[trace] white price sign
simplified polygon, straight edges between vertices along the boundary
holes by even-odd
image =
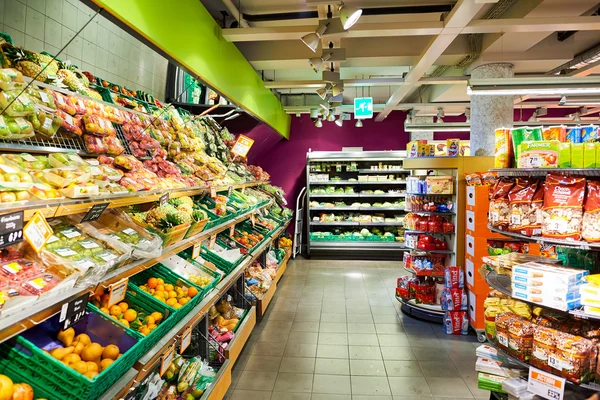
[[[501,334],[497,334],[497,339],[498,343],[507,348],[509,344],[508,337],[505,337],[507,336]]]
[[[521,168],[539,168],[542,166],[543,162],[543,157],[539,155],[531,155],[521,159],[522,163],[518,166]]]
[[[551,400],[564,400],[565,379],[535,368],[530,366],[529,373],[528,386],[527,390],[544,398]]]
[[[174,358],[175,352],[175,345],[172,345],[167,352],[163,354],[161,362],[160,372],[160,376],[163,376],[164,374],[171,364]]]
[[[192,326],[189,326],[184,332],[181,339],[180,345],[180,349],[179,354],[183,354],[186,349],[188,348],[191,343],[192,335]]]
[[[124,279],[109,286],[109,291],[108,308],[122,301],[125,297],[127,289],[128,283],[128,278],[124,278]]]

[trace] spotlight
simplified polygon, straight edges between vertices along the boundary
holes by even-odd
[[[319,110],[317,109],[311,109],[310,112],[310,118],[313,119],[317,118],[319,115]]]
[[[335,115],[333,110],[332,109],[329,113],[328,118],[327,116],[327,121],[332,122],[336,120]]]
[[[321,36],[325,33],[328,27],[328,24],[324,24],[319,26],[315,32],[306,35],[301,38],[302,42],[310,48],[314,53],[318,47],[320,40]]]
[[[342,127],[343,123],[342,117],[340,114],[340,116],[336,121],[335,119],[335,123],[338,127]]]
[[[558,104],[558,105],[563,106],[567,101],[567,100],[566,96],[563,95],[560,100]]]
[[[358,119],[356,123],[355,122],[355,127],[360,128],[364,127],[363,126],[363,123],[361,119]]]
[[[332,92],[333,96],[335,97],[343,93],[344,91],[344,86],[343,82],[338,82],[333,85]]]
[[[333,86],[329,83],[328,82],[324,88],[317,89],[316,92],[319,96],[321,99],[325,100],[326,97],[328,92],[332,87]]]
[[[581,123],[582,121],[580,116],[580,112],[579,111],[575,113],[573,118],[573,122],[577,123]]]
[[[466,122],[469,123],[470,123],[470,118],[471,112],[470,108],[466,108],[468,109],[465,109]]]
[[[319,72],[322,67],[324,63],[330,59],[332,55],[331,53],[330,53],[326,55],[326,56],[310,58],[308,61],[312,69],[317,73]]]
[[[353,26],[358,20],[362,14],[362,10],[357,8],[347,6],[342,2],[339,8],[340,19],[343,25],[344,30],[346,30]]]
[[[321,118],[318,118],[315,123],[315,127],[320,128],[323,126]]]
[[[539,122],[538,117],[538,110],[536,109],[532,115],[528,120],[528,122]]]

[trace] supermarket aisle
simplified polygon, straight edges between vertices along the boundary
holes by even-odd
[[[432,325],[406,317],[399,310],[399,305],[394,296],[395,279],[402,273],[397,262],[295,260],[290,263],[267,314],[257,325],[239,360],[233,370],[233,380],[227,399],[262,400],[389,400],[394,399],[411,400],[431,398],[489,399],[489,392],[477,389],[477,381],[474,369],[476,348],[479,344],[474,336],[464,337],[443,335],[440,325]]]

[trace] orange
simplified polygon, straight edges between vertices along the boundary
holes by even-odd
[[[174,291],[169,291],[168,294],[169,298],[175,298],[177,297],[177,293]]]
[[[178,301],[180,305],[185,305],[189,300],[186,298],[180,298],[179,301]]]
[[[164,280],[161,278],[157,278],[158,284],[160,285],[164,285]]]
[[[110,316],[110,312],[108,308],[104,307],[103,307],[99,310],[102,312],[106,314],[109,314]]]
[[[112,318],[118,321],[119,320],[117,316],[115,315],[111,315]]]
[[[166,304],[172,306],[176,306],[174,305],[178,304],[176,299],[174,298],[168,298],[170,299],[166,300]]]
[[[165,284],[164,287],[165,285],[165,290],[169,291],[173,291],[174,290],[174,286],[171,284]]]
[[[128,321],[124,319],[121,319],[118,321],[127,327],[131,327],[130,326]]]
[[[123,313],[127,311],[129,307],[129,306],[126,302],[122,302],[117,305],[121,308],[121,310]]]
[[[114,316],[118,315],[122,313],[122,311],[120,307],[116,305],[115,305],[110,308],[110,314]]]
[[[157,285],[155,289],[157,290],[155,291],[164,291],[165,289],[163,284],[158,284],[160,285]]]
[[[104,358],[106,359],[102,359],[102,360],[100,363],[101,369],[102,371],[108,368],[108,367],[115,361],[109,358]]]
[[[147,316],[144,321],[145,321],[145,322],[148,326],[156,324],[155,323],[155,321],[153,317],[151,316]]]
[[[174,303],[176,304],[173,304],[173,308],[178,309],[182,307],[182,305],[178,303]]]
[[[147,284],[148,288],[153,289],[158,285],[158,282],[156,278],[149,278]]]
[[[198,295],[198,290],[194,287],[190,287],[189,289],[188,287],[187,296],[190,297],[194,297],[197,293]]]
[[[128,322],[133,322],[137,317],[137,312],[131,308],[124,313],[123,319],[127,321]]]
[[[149,334],[150,332],[149,328],[146,326],[144,325],[139,328],[139,333],[140,333],[145,336]]]
[[[163,315],[159,312],[153,312],[151,315],[157,323],[161,321],[163,317]]]
[[[149,324],[148,327],[149,330],[152,331],[157,328],[157,325],[155,324]]]

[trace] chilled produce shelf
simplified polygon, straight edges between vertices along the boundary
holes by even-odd
[[[403,226],[403,222],[350,222],[342,221],[340,222],[311,222],[310,225],[313,226]]]
[[[388,211],[405,212],[404,208],[370,207],[311,207],[310,211]]]
[[[387,198],[385,197],[401,198],[406,197],[406,193],[395,193],[373,194],[358,193],[348,194],[318,194],[310,193],[308,196],[311,198],[322,198],[320,197],[329,198],[343,197],[358,198]]]

